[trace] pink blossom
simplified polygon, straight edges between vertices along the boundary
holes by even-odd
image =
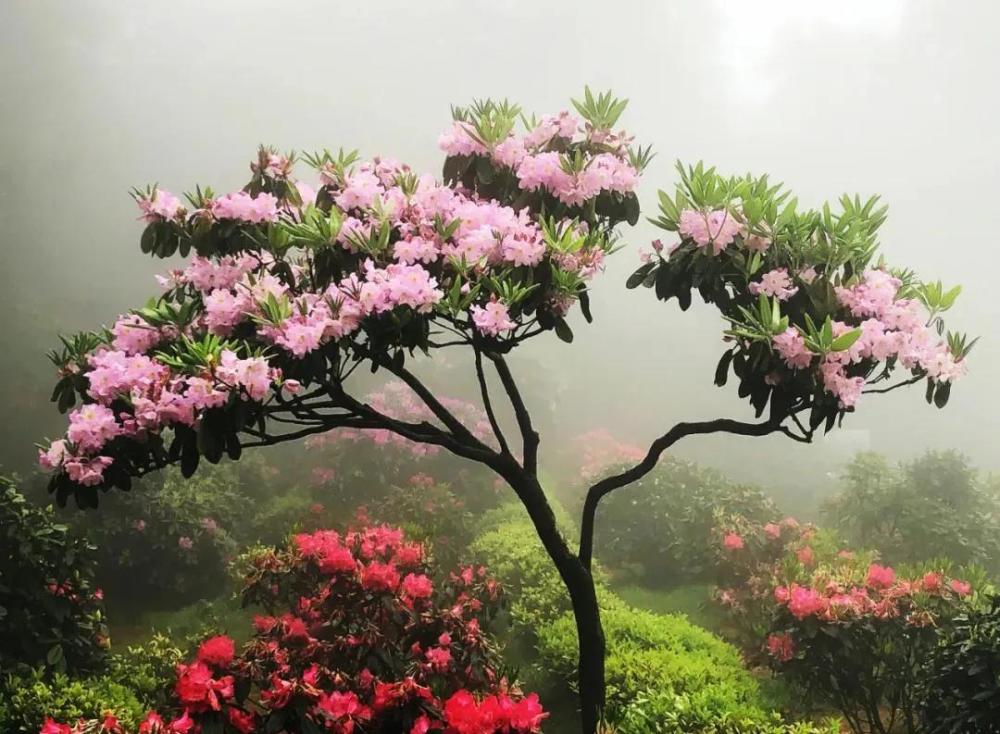
[[[792,615],[799,619],[803,619],[809,616],[816,615],[824,611],[827,606],[827,600],[814,589],[793,584],[789,593],[788,608]]]
[[[775,349],[788,366],[795,369],[807,368],[811,363],[814,356],[807,348],[803,336],[795,327],[789,327],[786,331],[772,338],[772,343]]]
[[[767,646],[769,654],[781,662],[787,662],[793,658],[795,653],[795,645],[791,633],[784,633],[782,634],[770,634],[767,640]]]
[[[87,404],[75,410],[70,414],[67,435],[68,439],[82,451],[88,453],[97,451],[113,438],[121,433],[121,428],[110,409],[98,404]]]
[[[723,543],[724,548],[732,551],[744,549],[744,541],[742,537],[735,533],[727,533],[724,538]]]
[[[696,245],[702,248],[712,245],[712,254],[718,255],[734,241],[735,237],[740,231],[740,223],[726,210],[717,210],[707,213],[689,209],[681,211],[678,230],[682,236],[694,241]]]
[[[471,309],[474,325],[480,333],[489,336],[499,336],[501,332],[515,329],[517,324],[510,319],[507,305],[499,301],[492,300],[483,307],[474,304]]]
[[[112,345],[114,349],[119,350],[129,355],[145,353],[160,341],[161,337],[159,330],[151,326],[136,314],[126,316],[122,316],[116,321],[111,330],[113,337]]]
[[[809,546],[806,546],[796,551],[796,556],[799,562],[805,566],[812,566],[815,562],[815,557],[813,549]]]
[[[276,221],[278,217],[277,198],[267,193],[261,193],[254,197],[246,192],[240,191],[228,194],[211,202],[208,208],[212,215],[218,219],[230,219],[256,224]]]
[[[873,563],[869,567],[866,579],[866,585],[873,588],[888,588],[895,582],[896,576],[892,568]]]
[[[103,481],[103,474],[106,468],[112,465],[113,459],[106,456],[97,456],[89,459],[77,457],[70,458],[64,461],[63,468],[71,480],[84,486],[97,486]]]
[[[166,190],[156,189],[151,197],[142,197],[137,200],[138,205],[143,213],[142,219],[147,222],[167,221],[175,219],[182,210],[182,205],[178,198]]]
[[[751,282],[747,289],[754,295],[764,294],[768,296],[776,297],[783,302],[798,292],[798,287],[793,286],[792,281],[785,268],[779,268],[765,273],[759,282]]]
[[[768,538],[773,540],[779,538],[781,534],[781,530],[780,526],[774,523],[768,523],[764,525],[763,530],[765,534]]]
[[[972,592],[972,587],[970,583],[955,579],[949,583],[950,589],[960,596],[969,596]]]

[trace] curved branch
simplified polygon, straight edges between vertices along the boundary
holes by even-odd
[[[506,439],[498,422],[493,408],[488,386],[483,368],[481,349],[474,344],[475,365],[477,377],[484,406],[491,427],[503,454],[510,454],[509,448]]]
[[[803,441],[777,422],[748,423],[729,419],[717,419],[711,421],[678,423],[652,443],[643,459],[625,471],[604,478],[590,487],[586,496],[581,523],[581,536],[578,556],[588,571],[592,565],[594,524],[598,504],[603,497],[615,490],[639,480],[655,467],[662,453],[684,437],[717,433],[727,433],[746,436],[764,436],[778,431]]]
[[[523,468],[532,476],[537,476],[537,453],[540,439],[538,434],[533,427],[530,415],[518,389],[516,382],[505,360],[502,355],[485,352],[486,357],[493,362],[514,411],[522,438],[523,446]]]

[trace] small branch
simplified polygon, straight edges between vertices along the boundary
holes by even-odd
[[[500,447],[502,453],[509,455],[510,453],[506,439],[495,415],[491,400],[488,386],[483,368],[481,351],[478,346],[474,345],[475,363],[476,372],[484,405],[491,427]]]
[[[522,438],[523,446],[523,468],[532,476],[537,476],[537,455],[540,438],[532,425],[531,418],[508,366],[502,355],[486,352],[486,356],[493,362],[514,411]]]
[[[917,383],[924,379],[926,375],[921,374],[912,377],[904,381],[885,388],[872,388],[861,391],[864,394],[883,394],[891,392],[897,389]]]

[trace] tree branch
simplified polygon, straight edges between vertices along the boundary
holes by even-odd
[[[514,411],[522,438],[523,446],[523,468],[533,477],[537,475],[537,455],[539,443],[539,435],[532,425],[531,418],[507,364],[502,355],[486,352],[485,356],[493,362]]]
[[[926,375],[921,374],[912,377],[906,380],[884,388],[872,388],[861,391],[864,394],[881,394],[888,393],[897,389],[914,384],[924,379]]]
[[[479,384],[485,410],[494,434],[503,453],[509,455],[510,453],[506,439],[495,415],[491,400],[488,386],[483,368],[481,351],[478,345],[474,345],[475,365],[477,377]]]
[[[592,565],[594,525],[597,507],[601,499],[612,491],[637,481],[651,471],[656,465],[662,453],[684,437],[717,433],[728,433],[747,436],[761,436],[776,432],[782,432],[795,437],[788,429],[773,421],[758,423],[749,423],[728,419],[717,419],[711,421],[678,423],[651,444],[644,458],[630,468],[617,474],[606,477],[590,487],[586,496],[581,523],[579,557],[584,566],[590,571]]]

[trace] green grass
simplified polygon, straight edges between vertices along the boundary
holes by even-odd
[[[246,641],[251,636],[253,611],[241,608],[238,599],[227,594],[212,600],[203,600],[179,609],[170,611],[150,611],[134,614],[123,611],[117,614],[112,608],[109,618],[113,649],[118,650],[144,641],[155,632],[167,633],[173,640],[180,640],[209,631],[226,633],[239,643]]]

